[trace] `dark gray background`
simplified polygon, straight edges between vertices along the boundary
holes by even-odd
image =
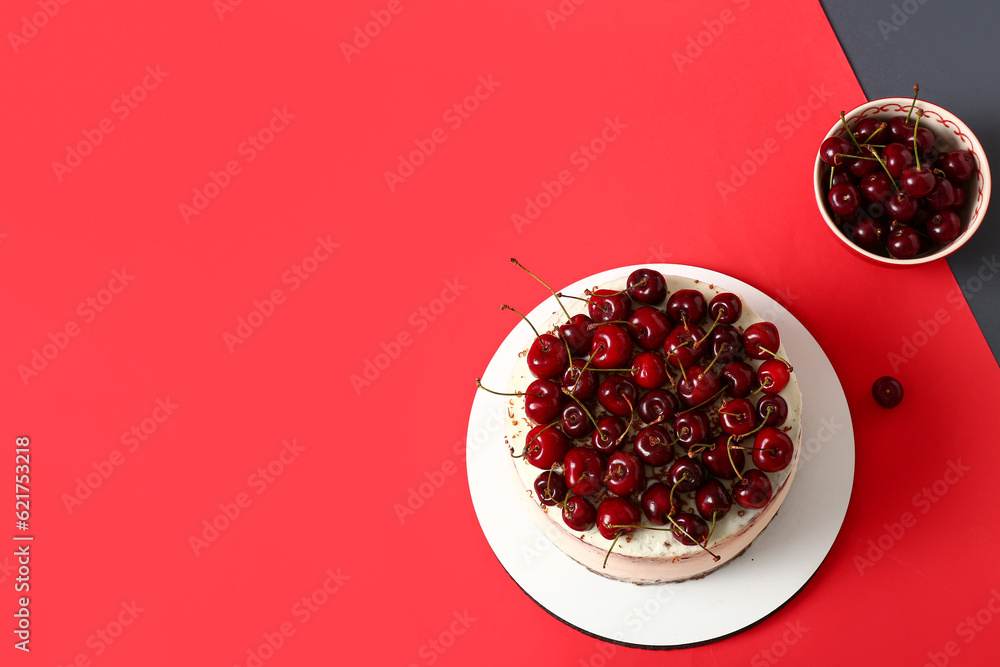
[[[1000,169],[1000,2],[993,0],[821,0],[822,5],[868,99],[912,96],[912,83],[920,84],[920,97],[952,111],[970,127],[982,144],[994,174]],[[994,196],[982,227],[965,246],[947,259],[960,286],[976,288],[979,276],[989,276],[980,292],[967,295],[967,300],[996,358],[1000,361],[1000,276],[988,261],[1000,253],[1000,202]]]

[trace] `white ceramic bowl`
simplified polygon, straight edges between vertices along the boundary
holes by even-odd
[[[919,126],[927,127],[934,133],[936,140],[935,149],[941,152],[963,149],[972,153],[976,166],[976,173],[966,184],[966,204],[958,213],[963,223],[963,230],[957,239],[935,251],[904,260],[881,256],[868,251],[853,243],[833,218],[827,203],[828,166],[820,159],[818,149],[814,170],[814,190],[819,210],[830,229],[848,248],[865,257],[884,264],[903,266],[920,264],[940,259],[954,252],[968,241],[979,228],[986,213],[991,193],[991,179],[989,167],[983,147],[969,128],[955,115],[939,106],[918,99],[916,106],[924,112]],[[862,118],[873,117],[886,121],[895,116],[907,116],[913,98],[882,98],[862,104],[846,114],[847,124],[853,128]],[[843,133],[843,123],[838,119],[824,139]]]

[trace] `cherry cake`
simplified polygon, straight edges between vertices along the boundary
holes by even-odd
[[[577,295],[559,295],[559,306],[526,349],[519,353],[508,390],[506,438],[511,457],[515,489],[537,526],[569,557],[601,576],[639,584],[660,584],[702,577],[744,553],[777,512],[789,491],[799,458],[801,395],[777,328],[754,313],[740,297],[716,285],[644,268]]]

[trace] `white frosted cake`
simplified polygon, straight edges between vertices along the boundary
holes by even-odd
[[[634,408],[627,416],[619,410],[619,423],[626,429],[609,448],[624,453],[625,460],[641,460],[645,480],[621,495],[637,511],[641,521],[628,523],[629,528],[604,527],[614,536],[605,537],[595,524],[584,530],[572,530],[564,520],[562,507],[575,495],[583,495],[599,514],[605,500],[619,497],[607,487],[608,477],[596,492],[575,494],[572,487],[563,497],[546,499],[552,504],[541,504],[535,481],[545,474],[547,494],[554,476],[568,477],[563,457],[544,467],[533,465],[526,456],[512,457],[513,487],[537,526],[562,552],[594,572],[610,578],[641,584],[675,582],[702,577],[743,554],[778,511],[791,486],[799,458],[801,398],[794,371],[781,391],[753,391],[739,400],[751,402],[758,421],[747,426],[762,429],[741,438],[732,433],[731,423],[723,433],[719,410],[726,412],[734,386],[722,378],[712,397],[693,406],[689,391],[687,401],[677,400],[677,413],[702,412],[708,417],[708,435],[695,442],[677,442],[679,431],[673,426],[676,416],[658,421],[673,443],[659,446],[674,448],[668,463],[652,465],[636,455],[636,435],[649,425],[634,409],[654,387],[639,387],[630,404]],[[733,469],[718,477],[704,464],[702,486],[711,481],[716,490],[721,483],[732,506],[696,544],[684,544],[676,521],[681,514],[698,516],[697,489],[683,490],[691,478],[671,477],[670,468],[683,459],[701,460],[707,449],[723,448]],[[762,507],[746,507],[733,500],[734,486],[745,478],[761,479],[756,464],[755,442],[769,443],[777,439],[790,441],[779,465],[765,462],[762,466],[782,469],[764,472],[772,490]],[[526,453],[529,431],[538,425],[527,416],[524,397],[505,398],[509,410],[505,437],[513,455]],[[717,295],[730,292],[723,287],[676,276],[664,276],[669,295],[654,305],[630,300],[630,313],[644,305],[664,312],[670,296],[681,290],[699,291],[708,305]],[[652,350],[633,342],[629,359],[640,353],[659,355],[669,378],[655,390],[678,395],[678,383],[689,382],[687,372],[669,363],[663,346]],[[644,492],[656,483],[671,488],[674,511],[659,515],[659,524],[652,522],[644,504]],[[785,421],[764,429],[757,403],[765,396],[779,396],[787,407]],[[528,367],[528,346],[517,357],[508,391],[524,393],[537,378]],[[561,406],[584,403],[592,423],[611,415],[597,398],[576,402],[563,391],[566,385],[561,374],[550,379],[564,394]],[[772,357],[794,365],[781,344],[763,359],[753,358],[745,351],[730,359],[752,367],[755,378],[759,378],[759,366]],[[743,313],[728,325],[742,336],[748,327],[763,320],[740,300]],[[538,331],[559,336],[558,326],[567,322],[566,313],[559,307]],[[588,314],[589,305],[582,300],[562,298],[569,315]],[[565,437],[573,448],[594,449],[594,430],[590,436]],[[629,276],[623,276],[591,290],[626,291]],[[696,360],[696,372],[709,365],[714,355],[711,348]],[[614,375],[637,378],[633,373],[601,370],[597,376],[599,383]],[[570,360],[586,365],[591,354],[566,352]],[[668,315],[670,330],[689,325],[685,317],[679,324]],[[717,361],[704,374],[719,373],[726,366]],[[709,315],[699,324],[708,335],[713,317]],[[607,475],[609,451],[599,453]],[[700,532],[685,533],[688,543],[706,531]],[[549,430],[564,430],[568,426],[561,421]],[[782,453],[773,447],[768,453],[781,459]],[[735,460],[742,453],[745,463],[737,467]],[[771,440],[757,438],[770,429]],[[705,526],[711,525],[710,516],[701,516]],[[621,324],[626,331],[637,331],[637,327]],[[585,486],[582,481],[574,486],[578,490]],[[780,430],[788,439],[773,434]],[[693,433],[680,426],[684,434]]]

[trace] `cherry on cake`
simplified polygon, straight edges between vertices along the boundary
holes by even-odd
[[[721,286],[643,268],[578,294],[557,295],[558,307],[517,357],[505,400],[507,409],[506,443],[511,453],[512,492],[518,494],[534,522],[557,547],[576,562],[602,576],[638,584],[678,582],[706,575],[743,554],[777,512],[791,487],[799,457],[801,398],[793,367],[774,324],[764,321],[737,295]]]

